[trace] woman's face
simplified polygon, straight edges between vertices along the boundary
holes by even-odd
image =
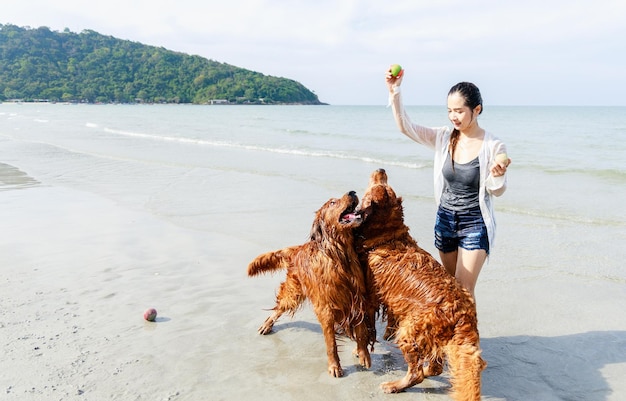
[[[464,97],[458,93],[454,93],[448,96],[447,104],[448,110],[448,118],[457,130],[464,131],[468,129],[471,125],[476,123],[476,117],[480,111],[480,105],[476,107],[473,111],[467,106],[466,107]]]

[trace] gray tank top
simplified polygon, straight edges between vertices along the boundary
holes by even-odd
[[[454,211],[461,211],[479,207],[479,195],[480,167],[478,157],[468,163],[462,164],[458,163],[454,163],[454,169],[453,171],[451,157],[448,153],[442,172],[444,177],[444,186],[441,198],[441,206]]]

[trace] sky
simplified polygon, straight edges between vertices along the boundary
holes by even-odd
[[[384,75],[391,64],[398,63],[406,70],[402,86],[405,105],[445,105],[448,89],[459,81],[471,81],[480,88],[485,105],[607,105],[626,106],[626,2],[622,0],[532,0],[518,1],[496,0],[238,0],[118,0],[96,1],[74,0],[0,0],[0,23],[35,28],[45,26],[54,31],[68,30],[78,33],[87,29],[106,35],[203,57],[269,75],[297,80],[318,95],[321,102],[338,105],[379,105],[388,103]]]

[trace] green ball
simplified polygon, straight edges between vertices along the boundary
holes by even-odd
[[[402,71],[402,67],[398,64],[393,64],[390,69],[392,77],[397,77],[400,73]]]

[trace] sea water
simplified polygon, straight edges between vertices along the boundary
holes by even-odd
[[[373,169],[386,168],[392,187],[403,197],[407,224],[422,246],[433,253],[432,232],[435,209],[433,193],[433,152],[399,133],[389,108],[381,106],[259,106],[119,105],[0,104],[0,161],[7,186],[21,174],[44,185],[61,185],[102,195],[132,209],[141,209],[186,228],[222,232],[252,241],[271,249],[304,242],[314,212],[329,198],[353,190],[362,195]],[[572,274],[603,280],[626,282],[622,261],[626,258],[626,107],[515,107],[491,106],[480,117],[480,125],[505,142],[512,162],[508,174],[508,191],[495,201],[499,235],[489,264],[521,276],[529,275]],[[448,124],[445,106],[407,106],[408,114],[414,122],[433,127]],[[288,244],[272,241],[280,234],[293,238]]]

